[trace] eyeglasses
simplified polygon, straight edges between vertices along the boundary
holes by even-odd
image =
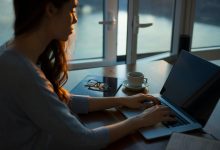
[[[84,86],[88,87],[89,90],[100,91],[104,92],[109,90],[110,89],[109,85],[103,82],[100,82],[96,80],[92,79],[91,79],[89,80],[88,80],[86,85]]]

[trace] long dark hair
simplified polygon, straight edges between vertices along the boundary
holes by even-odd
[[[70,102],[69,101],[68,92],[62,87],[66,82],[68,78],[67,69],[67,62],[65,49],[64,42],[57,40],[52,40],[48,45],[44,51],[40,56],[38,59],[37,63],[40,67],[49,81],[52,83],[54,90],[58,96],[60,100],[66,103]],[[54,4],[55,7],[60,8],[69,0],[14,0],[15,20],[14,27],[14,31],[15,37],[35,29],[38,27],[44,14],[45,14],[45,10],[46,4],[50,3]]]

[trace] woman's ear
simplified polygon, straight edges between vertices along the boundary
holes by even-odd
[[[46,6],[45,14],[46,13],[45,15],[49,18],[52,17],[56,14],[57,14],[58,10],[59,9],[55,7],[54,4],[50,3],[49,2]]]

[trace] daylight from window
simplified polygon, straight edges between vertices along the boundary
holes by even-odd
[[[196,8],[195,19],[194,28],[192,45],[193,51],[199,50],[199,48],[206,48],[211,46],[214,47],[220,47],[220,20],[219,16],[220,12],[220,1],[218,0],[197,0],[196,3]]]
[[[145,28],[139,28],[138,42],[137,46],[137,50],[138,54],[159,52],[170,51],[171,47],[172,32],[173,14],[174,9],[173,8],[175,0],[139,0],[139,12],[140,24],[152,23],[153,25],[149,27]]]
[[[72,59],[76,59],[101,58],[103,57],[103,25],[98,24],[100,23],[98,22],[103,20],[103,0],[80,0],[79,6],[77,10],[78,18],[78,22],[75,26],[75,36],[72,44],[71,45],[71,49]]]
[[[138,53],[147,53],[165,51],[169,51],[170,47],[172,32],[172,24],[173,20],[172,16],[173,10],[173,0],[140,0],[141,5],[139,13],[140,23],[153,23],[153,26],[146,28],[142,28],[139,30],[138,41]],[[80,8],[78,11],[78,16],[79,20],[76,26],[76,35],[74,38],[71,48],[72,59],[78,59],[101,58],[103,57],[103,25],[100,25],[98,22],[103,20],[103,0],[80,0]],[[220,46],[220,21],[219,17],[220,9],[220,0],[197,0],[196,13],[194,27],[192,47],[194,48]],[[0,45],[13,37],[13,18],[12,0],[1,0],[0,9]],[[126,55],[127,17],[127,0],[119,0],[118,32],[118,42],[117,48],[118,50],[117,55]]]

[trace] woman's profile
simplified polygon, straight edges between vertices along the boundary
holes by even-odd
[[[86,96],[72,95],[62,87],[68,79],[67,69],[66,47],[65,43],[74,30],[74,26],[77,22],[76,9],[79,0],[13,0],[15,16],[14,29],[14,38],[3,47],[0,56],[0,66],[1,70],[0,79],[0,115],[1,119],[0,128],[0,149],[5,150],[23,150],[70,149],[99,149],[104,148],[109,144],[119,139],[140,128],[150,126],[162,121],[173,121],[168,108],[160,105],[156,98],[149,95],[141,94],[125,97],[111,97],[99,98]],[[77,113],[87,113],[117,106],[123,106],[136,109],[140,107],[148,108],[144,112],[136,116],[114,124],[93,129],[89,129],[80,122],[77,117]],[[147,100],[151,101],[154,104],[143,104]]]

